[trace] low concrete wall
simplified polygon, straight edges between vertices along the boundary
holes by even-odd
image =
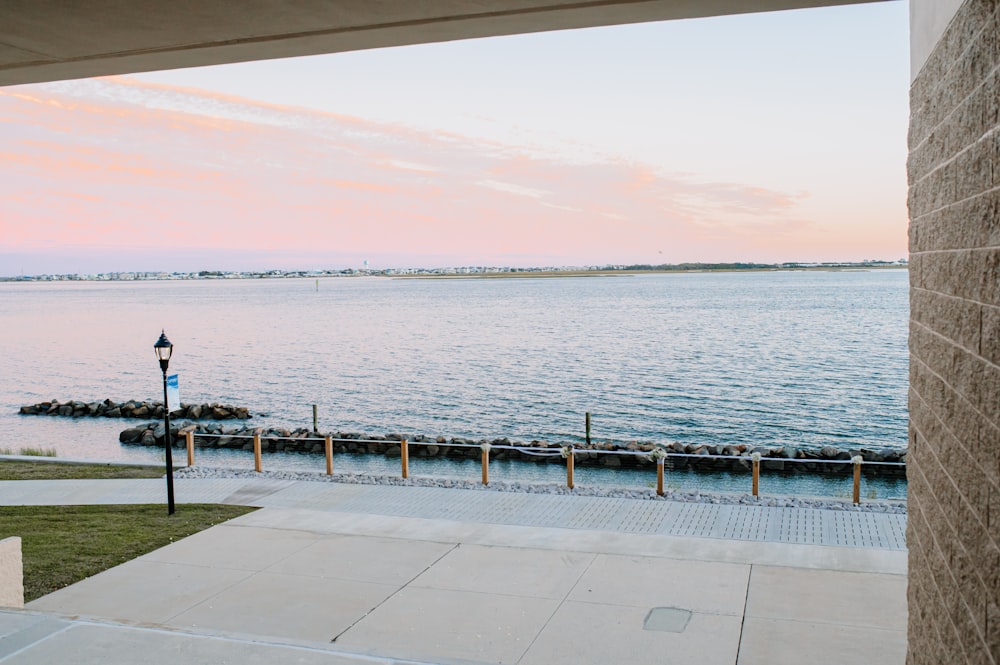
[[[24,607],[23,569],[20,537],[8,537],[0,541],[0,607],[12,607],[19,608]]]

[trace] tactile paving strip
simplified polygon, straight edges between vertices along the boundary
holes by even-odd
[[[360,485],[260,479],[176,479],[178,502],[240,502],[265,507],[288,508],[487,523],[502,525],[549,527],[631,533],[898,550],[905,549],[906,516],[882,513],[679,502],[405,486]],[[155,503],[163,500],[163,480],[69,480],[61,481],[0,481],[0,505],[67,505],[91,503]]]
[[[341,497],[328,510],[407,517],[469,521],[506,525],[550,527],[678,536],[900,550],[905,549],[906,515],[797,508],[781,508],[747,505],[706,504],[558,495],[526,494],[440,488],[375,486],[365,486],[349,497]],[[280,505],[283,491],[263,500],[264,505]]]

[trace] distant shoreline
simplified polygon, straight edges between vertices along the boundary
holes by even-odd
[[[666,264],[658,266],[635,266],[580,268],[502,268],[485,266],[452,268],[394,268],[357,270],[353,269],[313,271],[238,271],[148,272],[136,271],[89,274],[48,274],[14,277],[0,277],[0,282],[43,282],[66,281],[106,282],[286,279],[318,279],[360,277],[386,277],[396,279],[479,279],[597,277],[653,274],[781,272],[841,272],[908,269],[908,265],[880,261],[869,263],[794,264],[708,263]]]
[[[860,272],[873,270],[908,269],[906,265],[876,266],[862,266],[839,267],[737,268],[665,269],[633,270],[587,270],[500,272],[457,274],[418,274],[384,275],[394,279],[425,279],[432,280],[441,279],[445,280],[464,279],[504,279],[590,277],[606,277],[657,274],[687,274],[732,273],[785,272]]]

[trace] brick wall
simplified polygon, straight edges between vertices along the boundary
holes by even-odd
[[[911,259],[909,518],[907,535],[909,548],[909,664],[1000,664],[1000,0],[965,0],[912,85],[908,167]]]

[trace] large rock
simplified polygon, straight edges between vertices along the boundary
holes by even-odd
[[[819,452],[820,456],[825,459],[836,459],[839,452],[840,452],[837,448],[828,445],[821,448]]]
[[[140,428],[130,428],[121,432],[119,436],[119,441],[122,443],[136,443],[140,441],[146,429],[144,426]]]

